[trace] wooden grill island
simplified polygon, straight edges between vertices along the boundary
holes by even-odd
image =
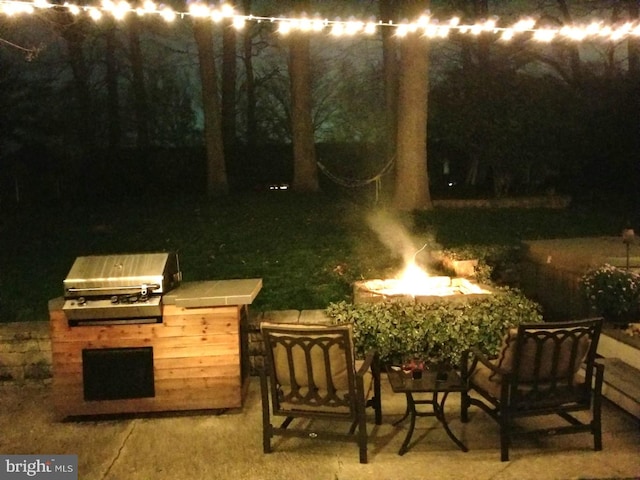
[[[90,263],[102,262],[101,273],[91,281],[84,277],[81,292],[69,292],[70,274],[65,283],[65,296],[51,300],[49,305],[53,364],[53,401],[56,411],[61,417],[106,414],[235,408],[243,405],[249,372],[247,348],[247,326],[248,308],[262,287],[262,279],[224,280],[180,283],[181,275],[172,254],[140,254],[135,255],[92,257]],[[142,281],[143,292],[130,292],[136,289],[136,271],[112,275],[128,265],[141,265],[159,271],[160,280],[150,285],[166,285],[160,293]],[[152,258],[147,255],[167,255]]]

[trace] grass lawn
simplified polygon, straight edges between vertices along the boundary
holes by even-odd
[[[383,225],[378,214],[373,224],[367,220],[376,209],[371,205],[328,194],[299,195],[289,192],[265,192],[214,199],[192,198],[153,200],[130,200],[117,204],[63,207],[54,205],[36,209],[27,208],[3,213],[0,219],[0,322],[48,320],[47,301],[63,294],[62,283],[76,257],[84,255],[170,251],[178,252],[185,281],[261,277],[264,286],[251,308],[258,310],[305,309],[325,308],[329,302],[351,299],[351,284],[357,279],[380,278],[395,274],[402,264],[401,245],[411,245],[417,249],[433,241],[446,248],[467,245],[516,245],[520,240],[600,235],[619,235],[624,220],[612,214],[574,206],[565,210],[530,210],[438,209],[413,215],[387,215]]]

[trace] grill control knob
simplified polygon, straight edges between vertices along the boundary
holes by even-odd
[[[77,304],[80,306],[82,306],[86,304],[86,298],[81,296],[77,298]]]

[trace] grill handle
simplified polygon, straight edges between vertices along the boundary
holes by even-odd
[[[72,293],[76,293],[99,292],[104,291],[123,290],[140,289],[143,294],[149,290],[154,290],[160,288],[161,286],[157,284],[142,284],[140,285],[122,286],[106,287],[76,288],[72,287],[67,289],[67,292]]]

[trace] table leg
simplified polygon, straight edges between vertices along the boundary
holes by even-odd
[[[392,423],[393,426],[396,426],[403,422],[409,415],[410,413],[410,409],[409,402],[408,398],[407,398],[406,407],[404,415],[398,420]],[[409,396],[408,392],[406,395]]]
[[[408,415],[410,418],[410,423],[409,428],[402,445],[399,451],[399,455],[403,455],[406,453],[415,428],[416,412],[415,402],[411,393],[407,392],[406,394],[407,408],[404,416],[400,421],[404,420]],[[397,421],[394,425],[398,423]]]
[[[467,452],[468,448],[456,437],[450,429],[446,420],[444,412],[444,405],[449,392],[445,392],[439,404],[437,400],[438,392],[435,392],[433,399],[433,408],[435,415],[437,419],[443,426],[446,432],[450,438],[463,452]]]

